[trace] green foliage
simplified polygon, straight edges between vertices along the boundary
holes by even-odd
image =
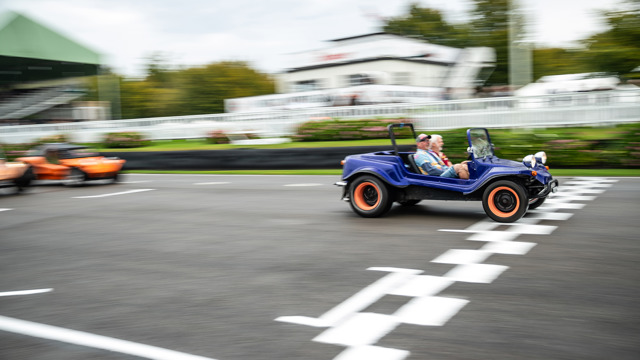
[[[552,168],[640,168],[640,122],[609,127],[598,127],[594,128],[586,127],[538,129],[489,129],[491,139],[495,147],[495,152],[498,157],[511,160],[521,161],[524,156],[545,150],[549,158],[548,165]],[[468,145],[466,137],[466,129],[456,129],[437,132],[444,137],[445,144],[444,151],[452,162],[460,162],[467,158],[466,149]]]
[[[217,130],[216,131],[212,131],[207,134],[206,140],[208,143],[217,144],[229,144],[230,142],[229,138],[227,136],[223,131]]]
[[[214,63],[204,66],[177,70],[169,69],[160,59],[153,57],[148,67],[148,76],[143,80],[124,80],[120,83],[122,116],[129,119],[138,118],[173,116],[220,113],[224,112],[224,99],[275,93],[274,81],[268,75],[255,71],[243,62],[224,62]]]
[[[405,119],[385,119],[347,120],[329,119],[331,120],[313,121],[302,124],[298,129],[297,133],[293,138],[294,141],[326,141],[349,140],[384,139],[389,138],[387,126],[391,124],[402,123],[409,123],[412,121]],[[397,138],[408,138],[412,136],[411,132],[407,129],[400,129],[394,133]]]
[[[112,133],[107,133],[103,141],[102,146],[106,148],[134,148],[146,146],[150,141],[145,140],[143,134],[136,132],[114,132]]]
[[[622,10],[616,11],[603,12],[603,16],[609,28],[607,31],[595,35],[584,41],[584,44],[588,46],[588,61],[594,66],[595,71],[610,72],[621,74],[627,74],[633,69],[640,65],[640,1],[636,0],[627,1]]]
[[[423,8],[416,4],[411,4],[409,7],[408,15],[389,19],[383,27],[384,32],[414,37],[431,43],[456,47],[463,47],[470,46],[469,33],[468,29],[465,25],[458,26],[447,23],[444,19],[441,12],[437,10],[428,8]]]
[[[410,5],[406,16],[389,19],[382,28],[386,31],[402,35],[417,37],[438,44],[457,47],[484,46],[493,48],[496,52],[496,68],[487,81],[487,85],[500,85],[509,83],[509,0],[473,0],[474,7],[471,13],[471,20],[466,24],[451,24],[446,22],[439,11],[414,4]],[[620,5],[620,10],[614,11],[602,12],[601,16],[607,24],[609,29],[582,41],[583,49],[538,48],[533,51],[533,73],[534,79],[547,75],[592,72],[616,73],[631,78],[630,71],[640,65],[640,0],[628,0]],[[522,18],[516,14],[512,19],[522,26]]]

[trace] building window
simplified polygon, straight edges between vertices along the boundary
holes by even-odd
[[[347,82],[349,86],[355,86],[360,85],[373,84],[375,83],[375,79],[369,74],[361,73],[357,74],[347,75]]]
[[[397,85],[411,85],[411,77],[409,72],[397,72],[395,73],[394,74],[394,84]]]
[[[295,82],[293,90],[294,92],[311,91],[320,89],[320,82],[321,81],[313,79],[315,80],[307,80]]]

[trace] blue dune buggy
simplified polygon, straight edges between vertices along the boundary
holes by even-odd
[[[508,223],[516,221],[522,217],[528,209],[533,209],[541,205],[550,193],[557,191],[558,180],[553,178],[544,164],[547,156],[543,151],[525,157],[522,162],[501,159],[496,156],[487,129],[481,128],[467,129],[469,161],[468,160],[469,179],[448,178],[423,174],[414,161],[413,152],[400,152],[395,137],[394,129],[398,128],[409,127],[415,139],[416,134],[412,124],[391,124],[388,129],[394,150],[347,156],[343,162],[342,180],[335,184],[343,188],[343,200],[350,202],[351,207],[356,214],[365,217],[378,217],[383,215],[390,209],[394,202],[407,206],[414,205],[423,200],[461,200],[482,201],[484,210],[489,217],[498,222]]]

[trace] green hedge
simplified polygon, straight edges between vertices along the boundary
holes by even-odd
[[[149,144],[149,141],[144,138],[143,134],[136,132],[114,132],[110,133],[107,133],[103,141],[102,146],[106,148],[133,148],[145,146]]]
[[[543,150],[547,153],[549,166],[560,168],[640,168],[640,123],[604,127],[585,127],[563,128],[533,129],[488,129],[495,148],[496,155],[501,158],[520,161],[524,156]],[[466,159],[466,149],[468,145],[466,138],[466,129],[435,131],[443,137],[445,141],[445,152],[454,163]]]
[[[387,127],[389,124],[402,123],[410,123],[411,121],[407,119],[379,119],[357,120],[344,120],[330,119],[321,121],[313,121],[302,124],[298,129],[297,133],[292,137],[292,141],[299,141],[303,142],[314,141],[360,140],[389,138]],[[407,138],[411,137],[411,133],[406,129],[400,129],[395,133],[397,138]]]
[[[562,168],[640,168],[640,122],[613,126],[525,129],[489,129],[491,139],[495,146],[496,155],[502,158],[519,161],[525,156],[543,150],[548,154],[548,166]],[[389,120],[355,120],[345,121],[333,120],[309,122],[300,127],[296,141],[315,141],[348,140],[379,138],[388,138],[386,127],[389,123],[409,122],[405,119],[393,119]],[[462,129],[430,131],[417,128],[416,133],[442,134],[445,143],[444,151],[452,162],[466,161],[468,142],[466,138],[466,128]],[[397,138],[409,138],[408,132]],[[411,143],[404,140],[403,144]]]

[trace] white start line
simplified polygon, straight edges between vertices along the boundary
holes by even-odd
[[[456,265],[443,276],[422,275],[422,270],[395,268],[369,268],[368,270],[385,271],[390,273],[317,318],[302,316],[285,316],[274,319],[278,321],[327,329],[312,340],[347,347],[333,360],[404,360],[410,355],[410,351],[376,346],[378,341],[401,324],[410,324],[424,326],[442,326],[465,306],[469,300],[439,296],[437,295],[455,282],[482,283],[489,284],[507,270],[508,266],[482,263],[492,254],[526,255],[537,243],[514,241],[521,235],[549,235],[558,227],[538,224],[542,220],[561,221],[568,220],[573,214],[558,211],[584,208],[585,204],[574,201],[591,201],[619,180],[586,177],[572,179],[564,184],[557,193],[538,208],[529,212],[516,223],[506,224],[483,220],[464,229],[442,229],[438,231],[468,233],[467,240],[485,242],[479,250],[451,249],[432,260],[432,262]],[[360,312],[386,295],[399,295],[413,298],[391,315],[366,312]]]
[[[34,337],[52,340],[131,355],[149,359],[164,360],[213,360],[215,359],[180,352],[158,347],[133,342],[64,328],[4,316],[0,316],[0,330]],[[39,294],[53,291],[52,287],[47,289],[22,290],[18,291],[0,292],[0,296],[13,296]]]
[[[131,190],[122,192],[112,193],[102,194],[98,195],[80,196],[72,197],[78,199],[94,198],[98,198],[114,196],[131,194],[136,193],[150,191],[156,190],[154,189],[134,189],[136,190]]]

